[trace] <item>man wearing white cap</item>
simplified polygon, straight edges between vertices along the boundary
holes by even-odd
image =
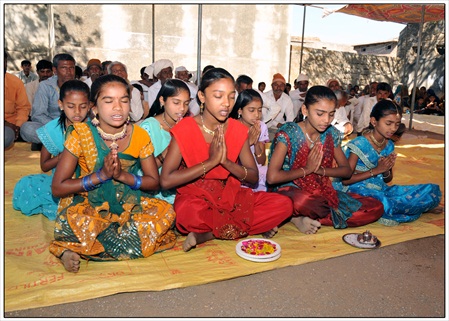
[[[158,81],[148,89],[148,101],[150,109],[152,105],[157,96],[157,95],[163,84],[167,79],[171,79],[173,76],[173,71],[174,67],[172,62],[168,59],[161,59],[153,62],[153,75],[157,77]]]
[[[182,80],[188,85],[190,92],[190,96],[191,100],[189,104],[189,110],[192,116],[199,114],[200,110],[199,105],[196,99],[198,88],[195,84],[189,82],[189,72],[185,66],[180,66],[175,69],[175,78]]]
[[[292,100],[293,104],[293,108],[295,117],[297,117],[305,98],[307,91],[309,83],[309,77],[303,74],[299,74],[297,78],[294,83],[295,90],[289,92],[289,95]]]

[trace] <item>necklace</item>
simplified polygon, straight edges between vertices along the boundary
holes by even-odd
[[[112,150],[116,150],[118,149],[118,145],[115,141],[120,140],[127,136],[126,129],[127,131],[127,123],[125,123],[123,127],[122,131],[115,134],[113,134],[105,133],[98,125],[97,128],[98,132],[101,138],[106,141],[112,141],[112,142],[109,148]]]
[[[371,141],[378,147],[381,148],[383,145],[385,141],[385,138],[382,138],[384,139],[380,142],[376,140],[373,134],[373,131],[371,131],[370,134]]]
[[[211,135],[214,136],[215,132],[212,130],[211,130],[204,125],[203,117],[204,116],[200,115],[202,123],[202,127],[206,133]]]
[[[170,125],[166,120],[165,115],[165,111],[162,116],[163,121],[170,130],[173,126]]]
[[[315,140],[312,141],[312,140],[308,134],[309,133],[305,132],[306,137],[309,141],[311,144],[310,148],[313,148],[314,145],[320,136],[321,135],[317,135],[316,139],[315,137]]]

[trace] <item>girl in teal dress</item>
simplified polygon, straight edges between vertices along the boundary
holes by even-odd
[[[149,118],[145,119],[140,125],[149,134],[154,146],[154,154],[159,171],[161,173],[163,163],[167,152],[167,148],[171,140],[170,129],[180,121],[185,116],[189,109],[190,97],[190,91],[186,83],[178,79],[168,79],[162,86],[155,100],[150,109]],[[168,190],[160,190],[154,194],[154,197],[164,200],[173,205],[176,193],[176,189],[170,189]]]
[[[386,185],[394,178],[392,169],[395,163],[396,155],[394,151],[394,144],[391,139],[398,129],[401,122],[401,110],[392,102],[388,100],[382,100],[374,106],[370,116],[370,124],[368,129],[360,136],[349,142],[344,148],[345,154],[353,171],[353,175],[347,180],[337,180],[333,182],[335,189],[352,192],[362,195],[374,197],[383,203],[385,212],[379,222],[385,225],[393,226],[405,222],[410,222],[417,219],[424,213],[438,206],[441,199],[441,192],[438,184],[394,185]]]
[[[85,121],[89,110],[89,98],[90,90],[87,84],[79,80],[72,80],[64,83],[60,90],[60,97],[58,103],[61,110],[61,117],[51,121],[37,130],[37,134],[43,145],[40,157],[40,165],[43,172],[47,172],[51,170],[51,175],[45,174],[41,174],[29,175],[21,178],[15,186],[13,194],[13,207],[28,216],[41,213],[51,220],[55,220],[59,201],[59,198],[53,196],[51,190],[51,183],[56,166],[60,158],[60,153],[64,150],[65,133],[66,129],[70,124]]]

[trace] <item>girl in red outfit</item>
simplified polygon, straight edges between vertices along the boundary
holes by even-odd
[[[323,86],[314,86],[308,90],[302,110],[305,120],[298,123],[289,122],[283,125],[278,131],[271,146],[267,175],[267,183],[272,185],[272,190],[289,197],[293,200],[294,212],[291,220],[301,232],[308,234],[316,233],[321,225],[329,225],[338,228],[361,226],[378,220],[382,215],[384,211],[382,203],[372,197],[363,197],[356,194],[337,191],[333,188],[330,177],[339,177],[346,178],[352,175],[352,170],[341,148],[341,135],[337,129],[331,125],[337,106],[337,98],[331,89]]]
[[[238,121],[228,117],[235,103],[235,95],[234,78],[225,69],[215,68],[204,74],[198,92],[201,111],[198,116],[184,118],[170,130],[173,137],[164,161],[161,177],[161,186],[165,189],[177,187],[174,205],[177,215],[175,224],[181,233],[188,234],[183,246],[185,252],[199,244],[215,238],[222,239],[235,239],[261,233],[264,237],[271,237],[276,234],[278,225],[291,216],[293,209],[291,200],[287,197],[276,193],[254,192],[250,189],[241,187],[242,182],[253,184],[258,182],[258,170],[248,143],[248,129]]]

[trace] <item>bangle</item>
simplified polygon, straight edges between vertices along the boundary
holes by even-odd
[[[303,174],[304,174],[302,178],[304,178],[306,176],[306,172],[304,168],[303,167],[299,168],[303,170]]]
[[[101,174],[102,166],[101,168],[97,170],[95,174],[96,174],[97,177],[101,184],[102,184],[111,180],[113,178],[108,178],[105,180],[102,179]]]
[[[162,165],[165,159],[162,155],[163,154],[159,154],[157,157],[159,160]]]
[[[375,177],[374,176],[372,169],[369,169],[371,176],[371,177]]]
[[[243,168],[245,172],[245,176],[241,179],[240,180],[240,181],[244,181],[246,179],[247,175],[247,168],[246,167],[242,165],[242,169]]]
[[[206,172],[206,168],[204,163],[202,161],[201,163],[203,167],[203,175],[201,177],[203,180],[205,178]]]
[[[390,177],[391,175],[391,169],[390,171],[389,169],[388,174],[387,176],[383,176],[384,179]]]
[[[326,175],[325,170],[326,169],[322,166],[319,166],[323,169],[323,173],[322,176],[324,177]]]
[[[88,175],[87,175],[82,178],[82,185],[84,190],[87,191],[91,191],[99,187],[101,185],[94,185],[91,178],[92,174]]]
[[[138,190],[140,187],[142,183],[142,176],[131,174],[134,178],[134,184],[131,186],[129,187],[133,190]]]

